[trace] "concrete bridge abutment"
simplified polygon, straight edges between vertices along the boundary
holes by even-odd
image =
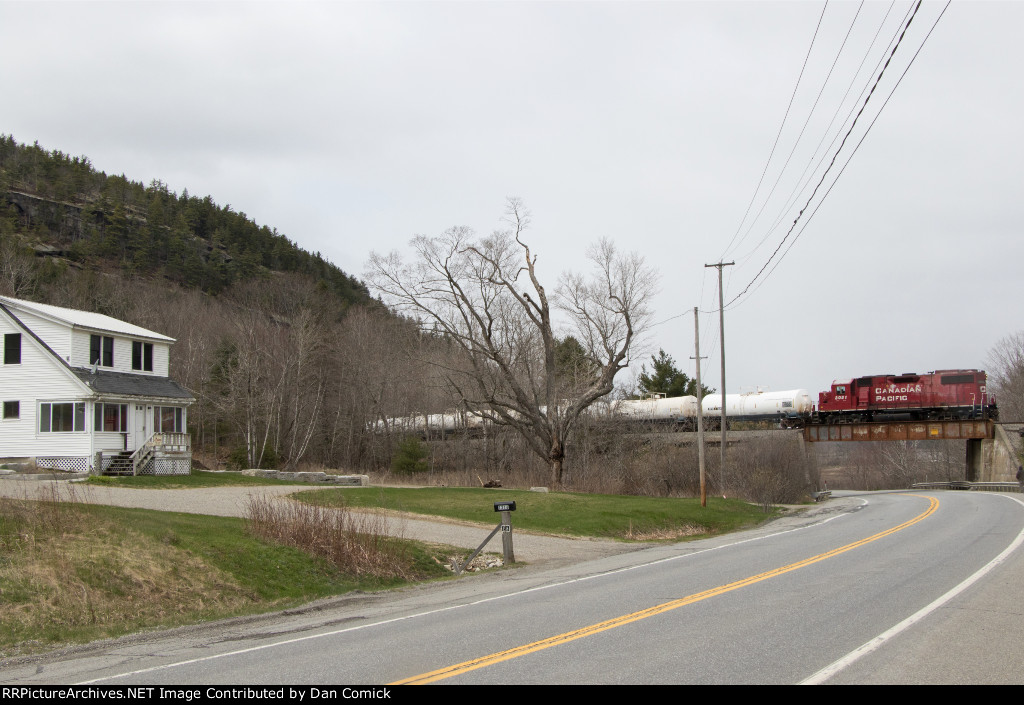
[[[989,439],[971,439],[967,441],[966,458],[967,480],[974,482],[1016,482],[1016,475],[1020,462],[1019,458],[1021,447],[1020,432],[1016,425],[995,424],[993,438]]]

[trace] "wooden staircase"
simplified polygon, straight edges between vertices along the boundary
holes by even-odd
[[[109,476],[130,476],[134,475],[134,465],[131,452],[123,451],[112,456],[110,464],[104,469],[103,474]]]
[[[123,451],[118,452],[108,451],[98,451],[94,467],[102,467],[104,475],[123,476],[165,474],[189,474],[191,470],[191,442],[190,435],[186,433],[160,433],[152,435],[136,452]]]

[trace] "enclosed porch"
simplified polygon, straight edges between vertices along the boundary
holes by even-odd
[[[191,434],[180,432],[161,432],[152,434],[136,451],[98,451],[94,466],[102,475],[188,475],[191,471]]]

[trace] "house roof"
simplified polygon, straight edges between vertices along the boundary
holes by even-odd
[[[81,384],[81,380],[78,379],[73,370],[64,358],[54,352],[52,348],[10,310],[10,301],[18,301],[15,299],[9,299],[5,297],[0,297],[0,310],[7,316],[20,328],[25,331],[31,341],[45,351],[51,360],[56,362],[59,369],[76,383]]]
[[[75,375],[96,393],[121,396],[146,397],[156,397],[186,400],[195,400],[188,390],[169,378],[98,370],[94,373],[88,368],[71,368]]]
[[[145,338],[169,342],[174,342],[174,338],[101,314],[77,310],[6,297],[0,297],[0,302],[14,309],[18,309],[63,322],[72,326],[121,334],[127,336]]]

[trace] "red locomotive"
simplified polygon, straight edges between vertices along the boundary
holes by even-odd
[[[986,372],[973,370],[940,370],[925,374],[879,375],[834,382],[830,390],[819,394],[818,421],[826,423],[900,419],[911,420],[985,418],[998,418],[995,398],[987,393]]]

